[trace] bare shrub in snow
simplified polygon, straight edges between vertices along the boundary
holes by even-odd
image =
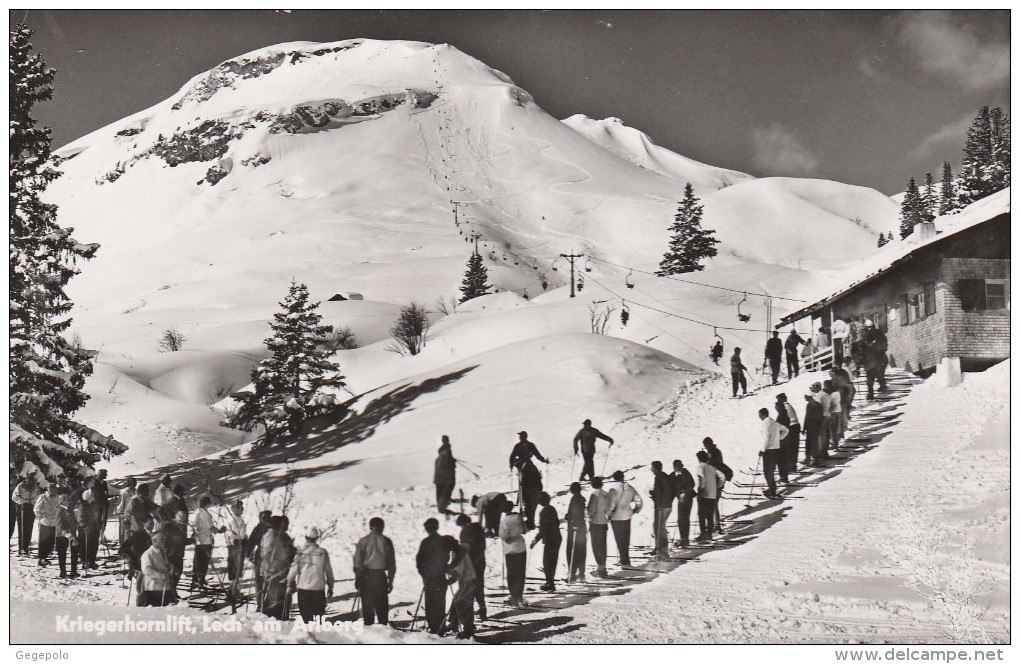
[[[456,313],[456,309],[458,302],[457,298],[453,297],[448,298],[438,297],[435,306],[438,311],[445,316],[449,315],[452,313]]]
[[[419,353],[425,345],[430,327],[430,322],[428,318],[428,313],[424,306],[412,301],[409,305],[401,307],[397,320],[389,329],[396,345],[391,345],[387,349],[397,353],[415,355]]]
[[[348,326],[335,328],[327,337],[323,345],[324,348],[332,352],[340,350],[351,350],[361,347],[353,330]]]
[[[607,331],[610,318],[615,309],[607,305],[604,308],[599,302],[594,302],[589,305],[589,314],[591,330],[593,334],[605,335]]]
[[[171,328],[166,330],[160,338],[158,345],[159,352],[176,352],[182,350],[187,339],[180,331],[175,328]]]

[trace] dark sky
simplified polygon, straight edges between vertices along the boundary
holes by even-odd
[[[1009,113],[1009,11],[936,12],[818,11],[383,11],[60,11],[30,10],[26,21],[36,33],[33,43],[48,65],[58,70],[53,101],[38,108],[38,119],[52,128],[55,147],[171,96],[187,79],[230,58],[264,46],[294,40],[331,41],[354,38],[401,39],[450,44],[507,74],[557,119],[579,112],[595,118],[614,116],[650,135],[655,142],[691,158],[757,175],[790,175],[827,178],[876,188],[888,194],[904,190],[908,178],[939,171],[942,160],[958,165],[967,127],[980,105],[1000,105]],[[10,10],[11,21],[21,21],[25,10]]]

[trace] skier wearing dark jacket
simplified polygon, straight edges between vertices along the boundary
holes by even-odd
[[[806,405],[806,410],[804,418],[805,448],[805,465],[817,465],[823,457],[820,439],[824,418],[822,405],[809,393],[805,395]]]
[[[474,599],[478,605],[479,620],[485,620],[487,616],[484,591],[484,575],[486,567],[486,536],[480,523],[474,522],[467,514],[462,514],[457,517],[456,524],[461,527],[460,536],[461,547],[467,546],[469,550],[472,566],[477,578],[474,587]]]
[[[653,530],[655,547],[652,553],[660,561],[670,559],[668,533],[666,524],[672,509],[672,504],[674,497],[674,484],[668,475],[662,472],[662,462],[657,460],[652,462],[651,467],[654,477],[654,485],[650,493],[654,507]]]
[[[447,584],[446,571],[450,561],[450,556],[460,545],[452,538],[438,534],[439,523],[435,518],[429,518],[423,523],[427,535],[421,542],[416,557],[417,571],[422,578],[424,589],[424,603],[427,625],[430,633],[439,634],[443,628],[443,622],[446,615],[446,604]]]
[[[581,485],[577,482],[573,482],[570,487],[571,499],[568,507],[566,519],[567,525],[567,537],[568,581],[572,582],[578,579],[585,581],[585,569],[587,546],[585,498],[581,495]]]
[[[746,368],[742,363],[740,356],[741,348],[735,346],[734,352],[730,359],[730,369],[732,384],[733,398],[737,397],[738,384],[745,396],[747,393],[747,383],[744,374]]]
[[[544,543],[543,560],[543,568],[547,582],[540,588],[547,592],[555,591],[555,576],[558,563],[558,556],[562,541],[559,517],[557,511],[550,503],[550,495],[543,491],[539,496],[538,501],[542,508],[539,518],[538,532],[531,544],[532,548],[537,545],[540,541]]]
[[[799,361],[798,346],[806,342],[793,328],[784,343],[787,365],[788,379],[791,379],[799,374]]]
[[[590,480],[594,477],[594,458],[596,450],[595,445],[597,439],[601,439],[607,441],[611,447],[614,442],[613,439],[592,426],[590,419],[584,420],[582,428],[578,431],[573,440],[573,446],[575,457],[579,451],[583,455],[584,462],[579,481]]]
[[[531,460],[520,462],[519,468],[521,493],[527,530],[535,529],[534,518],[538,503],[538,495],[543,490],[543,485],[540,472]]]
[[[548,463],[548,460],[542,456],[535,444],[528,440],[526,431],[519,432],[519,441],[514,447],[509,458],[509,467],[516,468],[521,461],[530,461],[533,457],[538,459],[544,463]]]
[[[772,336],[767,342],[764,353],[765,358],[769,365],[772,376],[772,385],[778,384],[778,377],[780,372],[783,353],[783,343],[779,338],[779,331],[773,331]]]
[[[449,437],[443,434],[435,463],[434,480],[436,488],[436,499],[438,512],[442,514],[449,514],[448,506],[456,483],[456,461],[453,455]]]
[[[674,484],[674,491],[677,497],[678,521],[678,526],[680,533],[680,546],[685,547],[689,545],[690,524],[690,518],[696,494],[696,483],[690,472],[684,467],[682,461],[678,460],[673,461],[674,473],[670,476]]]

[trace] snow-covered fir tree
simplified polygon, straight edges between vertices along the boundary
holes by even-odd
[[[928,172],[925,174],[924,187],[922,193],[922,205],[924,221],[932,221],[937,215],[937,197],[932,173]]]
[[[989,111],[989,120],[991,139],[991,161],[988,173],[992,192],[998,191],[1010,186],[1011,151],[1010,142],[1011,138],[1009,119],[1000,107],[992,107]]]
[[[487,269],[484,264],[482,256],[475,250],[468,260],[466,271],[462,282],[460,303],[463,303],[471,299],[488,294],[491,287],[487,282]]]
[[[672,234],[668,248],[660,262],[657,276],[665,276],[703,270],[701,260],[716,256],[718,240],[714,236],[714,230],[703,229],[701,225],[703,206],[695,195],[691,183],[686,183],[684,198],[680,203],[673,224],[669,229]]]
[[[904,238],[910,235],[913,231],[916,224],[924,221],[924,203],[914,178],[910,178],[905,195],[901,204],[900,219],[900,239]]]
[[[39,199],[44,189],[61,174],[51,166],[49,129],[40,126],[32,116],[33,105],[51,98],[54,70],[47,69],[39,56],[32,54],[31,31],[21,24],[10,33],[9,169],[10,193],[9,260],[10,334],[9,351],[10,471],[22,475],[34,474],[38,480],[91,475],[95,462],[124,452],[128,447],[72,419],[72,415],[85,404],[89,396],[82,390],[86,379],[93,371],[92,353],[65,338],[72,321],[68,314],[73,305],[65,293],[65,286],[78,271],[77,262],[92,258],[99,246],[80,244],[71,235],[73,229],[62,229],[57,223],[57,207]]]
[[[1010,130],[1008,118],[999,107],[990,108],[984,105],[978,112],[968,131],[966,143],[963,152],[963,159],[957,192],[960,205],[964,206],[993,193],[1009,185]]]
[[[938,213],[942,215],[948,214],[958,209],[958,202],[950,162],[943,162],[942,175],[940,186]]]
[[[880,233],[877,242],[877,247],[883,247],[891,241],[891,233],[889,239],[882,233]]]
[[[247,432],[260,425],[265,428],[265,442],[270,442],[286,429],[296,418],[302,421],[306,407],[329,388],[342,388],[346,384],[337,364],[330,360],[331,352],[325,347],[333,326],[322,325],[317,302],[309,302],[309,294],[306,285],[292,282],[288,293],[270,325],[273,334],[264,341],[271,355],[259,363],[252,371],[253,390],[236,395],[239,406],[223,423]]]

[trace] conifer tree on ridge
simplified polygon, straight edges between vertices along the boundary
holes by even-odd
[[[703,206],[694,194],[692,185],[687,182],[683,199],[679,205],[673,225],[669,229],[672,234],[668,248],[659,264],[658,276],[665,276],[703,270],[701,260],[716,256],[718,240],[714,236],[714,230],[701,228]]]

